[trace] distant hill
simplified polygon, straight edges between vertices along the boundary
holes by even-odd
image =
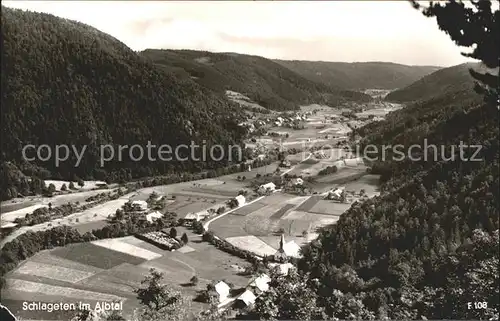
[[[337,62],[311,61],[298,61],[274,60],[278,63],[313,81],[320,82],[330,86],[352,90],[377,89],[396,89],[406,86],[431,73],[441,68],[433,66],[411,66],[387,62],[357,62],[353,63]]]
[[[346,90],[313,81],[271,60],[262,57],[231,53],[215,53],[203,51],[183,50],[165,50],[147,49],[140,54],[148,58],[160,68],[165,71],[187,79],[189,78],[206,87],[222,93],[228,90],[241,93],[265,108],[277,110],[287,110],[296,109],[301,104],[322,103],[334,106],[346,101],[370,101],[369,96],[359,92]]]
[[[385,98],[386,100],[398,102],[404,102],[420,100],[427,100],[448,93],[472,90],[474,86],[474,81],[469,72],[470,67],[474,70],[484,72],[488,70],[477,63],[466,63],[439,70],[427,76],[406,87],[394,91],[388,94]]]
[[[220,144],[224,146],[234,143],[240,143],[245,131],[238,126],[239,110],[224,97],[198,84],[190,79],[182,79],[161,71],[147,59],[139,55],[114,38],[87,25],[46,14],[22,11],[2,7],[2,51],[1,144],[2,160],[22,164],[22,147],[26,144],[48,144],[53,147],[58,144],[88,146],[85,156],[79,166],[75,168],[75,157],[56,167],[53,160],[35,164],[50,171],[52,176],[65,177],[76,175],[80,177],[111,178],[121,175],[125,177],[135,177],[171,171],[180,168],[184,170],[198,170],[203,167],[218,167],[220,163],[161,162],[135,162],[129,159],[126,152],[123,160],[109,162],[104,168],[100,168],[98,146],[102,144],[145,145],[149,139],[155,145],[168,144],[174,147],[180,144],[205,140],[210,144]]]

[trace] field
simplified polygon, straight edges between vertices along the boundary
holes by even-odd
[[[15,200],[5,201],[1,203],[0,208],[0,213],[4,214],[10,212],[15,211],[34,205],[36,205],[37,202],[33,199],[34,200],[28,199],[23,200],[25,201],[19,202]]]
[[[350,206],[350,204],[336,203],[331,202],[333,201],[325,200],[319,200],[314,203],[306,212],[321,214],[328,215],[339,216],[347,210]]]
[[[104,203],[88,209],[82,212],[75,213],[62,218],[55,219],[51,221],[31,226],[23,226],[16,230],[0,241],[2,246],[8,242],[16,238],[16,237],[29,231],[33,231],[33,232],[46,230],[59,225],[66,225],[76,227],[81,224],[96,222],[103,222],[110,214],[114,214],[116,210],[122,207],[128,201],[129,195],[126,195],[121,198]],[[87,192],[83,192],[74,194],[83,194]],[[100,224],[95,223],[96,227]],[[85,226],[81,229],[84,230]]]
[[[364,189],[366,194],[370,197],[376,196],[380,194],[378,186],[379,179],[379,175],[370,174],[362,176],[358,179],[348,182],[345,186],[347,191],[352,191],[358,193],[362,189]]]
[[[238,287],[245,286],[250,279],[239,274],[249,263],[219,250],[210,244],[201,241],[201,237],[179,226],[178,233],[186,232],[189,238],[189,243],[185,250],[172,252],[162,250],[148,243],[131,236],[109,240],[101,240],[90,243],[75,244],[38,253],[24,262],[15,270],[8,274],[6,288],[2,290],[2,302],[18,316],[28,319],[50,318],[52,315],[31,311],[22,311],[22,302],[28,300],[43,302],[63,302],[74,303],[81,302],[94,304],[98,301],[109,302],[115,300],[124,301],[125,313],[131,314],[138,304],[134,290],[149,272],[149,268],[155,268],[164,273],[165,281],[188,297],[193,299],[199,290],[205,288],[207,283],[224,279]],[[199,284],[195,286],[188,285],[193,274],[199,277]],[[192,309],[199,310],[207,308],[206,304],[193,302]],[[68,320],[72,314],[59,314],[60,320]]]
[[[289,210],[295,207],[295,204],[286,204],[277,211],[270,216],[271,220],[277,220],[283,217],[284,214]]]
[[[12,222],[17,218],[22,218],[29,214],[33,213],[35,210],[46,206],[39,204],[35,204],[37,205],[33,205],[19,209],[6,213],[2,213],[1,217],[2,223],[3,224],[7,222]]]
[[[104,190],[94,190],[92,191],[86,191],[54,196],[50,198],[37,196],[22,199],[18,199],[7,202],[3,202],[0,208],[2,222],[12,222],[17,218],[26,216],[26,214],[30,214],[38,208],[47,207],[50,202],[54,208],[64,204],[78,202],[82,204],[86,203],[85,200],[94,195],[104,192]]]
[[[94,230],[101,229],[109,223],[105,220],[99,220],[95,221],[87,222],[80,224],[72,226],[82,234],[86,233],[87,232],[92,232],[92,230]]]
[[[298,197],[280,193],[276,193],[257,202],[241,208],[212,222],[210,228],[218,236],[224,238],[234,245],[247,249],[251,249],[260,254],[271,251],[268,247],[263,247],[262,242],[267,243],[275,252],[279,243],[280,234],[284,233],[287,238],[293,239],[299,244],[310,241],[310,237],[319,227],[336,222],[341,214],[351,206],[347,204],[338,204],[331,201],[324,201],[322,196],[306,196]],[[303,235],[305,230],[307,235]]]
[[[147,260],[151,260],[162,256],[156,253],[136,246],[125,242],[123,242],[119,239],[106,239],[92,242],[92,244],[108,249],[118,252],[130,255]]]
[[[38,276],[67,282],[74,283],[89,277],[94,274],[91,272],[80,271],[60,266],[56,266],[48,264],[28,261],[17,269],[17,273]]]
[[[88,265],[102,269],[109,269],[120,264],[125,263],[139,264],[145,261],[144,259],[120,252],[117,252],[107,248],[98,246],[90,243],[81,243],[83,244],[71,245],[54,250],[53,254],[62,258],[80,263],[86,265]]]
[[[324,199],[325,194],[298,197],[278,192],[249,205],[244,206],[229,214],[215,220],[209,225],[216,235],[241,248],[253,251],[261,255],[270,253],[272,247],[273,251],[278,250],[280,234],[284,234],[288,240],[293,240],[299,245],[310,241],[316,237],[320,227],[336,223],[342,214],[350,208],[351,203],[341,203]],[[379,176],[367,174],[365,165],[344,166],[337,173],[316,178],[319,182],[312,183],[313,189],[320,189],[324,192],[343,185],[353,201],[359,199],[361,190],[370,197],[378,195],[378,182]],[[262,242],[266,243],[269,247],[263,245]]]
[[[360,165],[356,167],[348,167],[346,166],[341,168],[335,173],[316,177],[315,180],[318,186],[332,186],[332,184],[346,184],[362,177],[366,175],[366,165]]]
[[[330,166],[336,166],[339,170],[336,174],[340,173],[342,169],[352,169],[358,172],[365,172],[367,167],[361,164],[355,167],[353,166],[346,166],[344,161],[338,159],[343,156],[346,157],[350,156],[350,154],[341,149],[335,149],[323,150],[326,158],[322,159],[312,156],[301,163],[293,167],[293,168],[289,173],[289,175],[306,176],[317,176],[320,171]],[[318,182],[325,179],[322,177],[318,177]]]
[[[226,240],[233,245],[239,248],[249,251],[253,252],[260,256],[268,256],[276,254],[276,249],[272,247],[266,243],[255,236],[250,235],[248,236],[243,236],[227,238]]]

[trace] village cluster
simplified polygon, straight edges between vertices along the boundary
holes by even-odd
[[[209,291],[220,309],[230,311],[251,306],[260,295],[268,290],[272,275],[286,275],[301,255],[301,246],[315,239],[323,226],[335,223],[352,204],[378,195],[378,175],[371,174],[362,156],[349,151],[343,147],[356,142],[355,127],[383,116],[392,106],[379,106],[375,109],[360,111],[353,116],[345,110],[313,105],[291,113],[250,113],[247,121],[241,126],[248,126],[250,133],[246,145],[249,156],[238,172],[220,172],[219,176],[165,185],[142,186],[131,189],[125,185],[86,181],[77,189],[64,189],[72,182],[50,181],[55,187],[51,198],[27,198],[12,204],[12,210],[2,215],[2,229],[6,235],[1,245],[25,233],[48,230],[56,226],[69,225],[83,234],[99,230],[103,239],[43,251],[33,256],[9,274],[3,294],[14,299],[19,291],[63,297],[74,288],[73,296],[90,304],[93,300],[126,302],[123,313],[128,313],[138,306],[129,288],[138,287],[151,268],[164,273],[167,282],[192,299],[195,309],[208,309],[207,302],[196,300],[200,292]],[[123,224],[131,220],[139,226],[150,226],[146,231],[125,236],[106,228],[112,224]],[[45,215],[41,223],[15,225],[34,212]],[[250,271],[255,262],[262,262],[275,273]],[[117,233],[118,237],[105,239],[109,233]],[[26,275],[43,277],[35,281]],[[323,143],[334,147],[321,149]],[[61,207],[63,215],[54,216]]]

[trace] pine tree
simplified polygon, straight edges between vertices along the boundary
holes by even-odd
[[[498,39],[500,39],[500,10],[492,11],[492,2],[489,0],[483,0],[471,1],[472,7],[466,7],[462,1],[451,0],[447,1],[431,2],[428,7],[423,7],[415,0],[409,0],[416,9],[422,9],[422,13],[427,17],[436,17],[440,29],[448,34],[455,43],[460,46],[473,48],[472,52],[468,53],[462,53],[463,56],[473,58],[482,61],[485,66],[489,68],[498,68],[500,64],[500,46],[498,46]],[[470,69],[471,76],[476,80],[475,91],[484,96],[486,102],[495,105],[500,109],[499,92],[499,82],[500,74],[496,75],[487,72],[483,74]]]
[[[185,244],[187,244],[189,240],[187,234],[185,233],[184,232],[181,238],[182,242]]]

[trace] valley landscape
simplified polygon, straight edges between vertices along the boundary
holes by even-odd
[[[45,13],[2,7],[2,87],[1,240],[1,313],[22,320],[167,320],[274,319],[278,320],[323,319],[375,320],[380,319],[498,319],[498,232],[499,216],[498,109],[491,100],[498,77],[498,61],[475,51],[474,62],[445,67],[379,62],[341,62],[271,59],[255,55],[201,50],[159,49],[133,50],[114,37],[86,24]],[[103,165],[100,146],[144,146],[151,144],[187,147],[171,161],[151,160],[127,152],[121,159],[109,157]],[[53,147],[66,143],[86,152],[83,158],[71,154],[59,164],[35,154],[28,162],[23,145]],[[477,161],[442,157],[459,154],[453,147],[465,142],[469,146],[483,146],[476,156],[470,148],[464,156],[481,158]],[[425,141],[439,146],[427,160],[409,148]],[[69,303],[76,306],[56,310],[26,308],[26,303],[54,304]],[[223,145],[216,157],[186,148],[193,142],[202,143],[211,150]],[[118,311],[95,309],[97,303],[122,303]],[[406,150],[405,159],[397,162],[394,147],[399,144]],[[483,24],[498,18],[498,9],[483,16]],[[234,159],[229,146],[238,147],[240,158]],[[498,56],[489,46],[490,34],[486,33],[483,45]],[[490,28],[493,37],[499,33],[498,25]]]

